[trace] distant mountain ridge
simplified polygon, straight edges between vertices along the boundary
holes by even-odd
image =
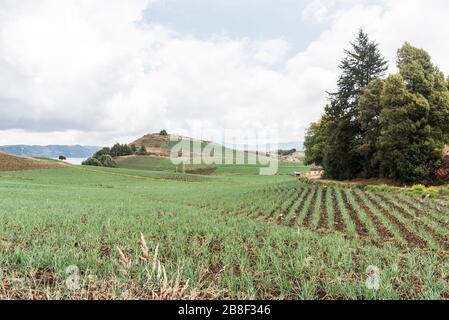
[[[11,145],[9,146],[0,146],[0,151],[19,156],[37,157],[52,158],[56,158],[62,155],[68,158],[87,158],[91,156],[96,152],[101,149],[101,147],[93,146],[69,145],[50,145],[46,146],[28,145]]]

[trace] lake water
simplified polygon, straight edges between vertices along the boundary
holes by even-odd
[[[67,158],[67,160],[65,162],[76,165],[82,165],[80,164],[88,158]],[[57,157],[56,160],[59,160]]]

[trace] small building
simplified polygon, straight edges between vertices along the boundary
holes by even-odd
[[[317,166],[315,165],[311,167],[309,171],[301,172],[294,172],[294,175],[301,178],[317,179],[322,177],[324,173],[324,169],[320,166]]]

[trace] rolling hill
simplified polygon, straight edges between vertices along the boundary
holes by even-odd
[[[170,150],[177,142],[170,141],[170,137],[155,133],[153,134],[148,134],[131,143],[131,145],[135,145],[138,149],[144,145],[150,155],[166,157],[170,157]],[[223,151],[234,152],[238,154],[257,153],[251,150],[257,150],[257,146],[246,146],[237,144],[233,147],[225,144]],[[302,142],[295,143],[291,142],[291,143],[278,144],[278,149],[287,150],[295,148],[299,151],[290,157],[297,159],[303,158],[303,151],[302,153],[303,146]],[[184,136],[180,136],[180,139],[185,139],[197,142],[201,142],[202,147],[213,142],[205,140],[200,140]],[[262,150],[270,150],[268,146],[261,146]],[[217,144],[215,145],[219,146],[221,145]],[[288,161],[286,157],[285,161]]]
[[[30,158],[26,157],[22,157],[0,152],[0,171],[18,171],[23,170],[42,169],[61,168],[65,166],[65,165],[59,162]]]
[[[148,134],[142,137],[131,143],[131,145],[135,145],[138,149],[143,146],[147,149],[148,153],[155,156],[170,157],[170,151],[172,147],[176,145],[179,141],[170,141],[170,135],[162,135],[155,133],[153,134]],[[188,140],[192,142],[200,142],[203,147],[212,142],[209,141],[201,140],[183,136],[179,136],[179,139]]]
[[[184,169],[186,173],[204,175],[254,175],[259,174],[259,168],[267,166],[258,162],[255,164],[249,164],[248,159],[249,155],[255,155],[255,152],[247,152],[239,150],[234,150],[227,147],[223,147],[223,163],[210,165],[204,164],[191,164],[183,166],[181,165],[177,166],[173,164],[169,158],[171,149],[177,142],[170,141],[170,137],[157,134],[148,134],[131,143],[138,149],[144,146],[149,154],[148,156],[134,155],[114,158],[118,168],[157,171],[180,172]],[[290,174],[296,171],[305,171],[309,168],[302,165],[302,161],[295,159],[289,162],[290,158],[280,159],[279,170],[279,174]],[[198,140],[186,137],[179,137],[183,139],[200,142],[203,148],[211,141]],[[245,164],[234,165],[234,159],[237,155],[245,160]],[[196,155],[192,151],[190,156]]]

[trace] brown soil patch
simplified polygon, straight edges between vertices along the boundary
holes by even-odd
[[[348,210],[350,216],[355,225],[356,230],[357,234],[364,237],[369,235],[366,227],[362,221],[360,219],[357,213],[354,209],[349,200],[347,194],[344,189],[342,192],[343,196],[343,200],[345,205]]]
[[[169,149],[170,141],[170,136],[162,136],[158,134],[148,134],[131,143],[131,144],[135,145],[137,149],[138,149],[144,146],[149,154],[155,155],[163,157],[169,157],[170,155]]]
[[[355,191],[354,193],[354,197],[355,195],[357,201],[365,212],[370,220],[372,221],[377,231],[377,232],[381,237],[382,238],[386,239],[390,239],[394,238],[394,236],[382,223],[371,211],[361,197]]]
[[[407,229],[406,226],[401,223],[398,219],[398,218],[393,215],[384,208],[374,201],[371,201],[373,205],[387,217],[393,224],[397,226],[404,238],[409,244],[409,245],[418,247],[422,248],[426,248],[427,247],[427,243],[420,237]],[[371,194],[367,192],[365,192],[369,199],[373,199]]]
[[[327,225],[328,218],[328,214],[326,206],[326,200],[327,192],[329,192],[329,190],[326,186],[323,191],[322,200],[320,209],[321,211],[320,218],[318,224],[318,230],[323,230],[327,229],[328,223]]]
[[[438,205],[444,208],[449,209],[449,204],[447,204],[442,202],[438,202]],[[444,200],[447,202],[449,199]],[[441,201],[443,201],[442,199]]]
[[[293,197],[292,201],[290,202],[288,206],[285,210],[278,218],[278,223],[280,224],[288,215],[291,209],[296,202],[299,201],[301,194],[302,189],[299,189],[295,194]]]
[[[305,193],[301,202],[301,203],[297,209],[294,216],[289,223],[290,226],[295,226],[297,220],[300,214],[304,208],[305,203],[310,193],[311,189],[308,188],[303,191]]]
[[[430,214],[419,207],[414,203],[413,204],[412,199],[408,199],[406,200],[402,198],[400,198],[398,194],[393,194],[393,196],[398,202],[406,205],[412,209],[416,214],[418,217],[422,215],[437,223],[446,228],[449,228],[449,224],[446,222]],[[423,206],[424,206],[429,210],[435,210],[430,207],[426,205],[423,202]]]
[[[31,158],[12,155],[6,153],[0,152],[0,171],[17,171],[38,169],[42,169],[61,168],[66,166],[61,163],[54,161],[49,161]]]
[[[217,168],[212,167],[210,168],[202,168],[190,170],[188,170],[185,172],[189,174],[206,175],[211,175],[215,173],[217,169]]]
[[[417,227],[424,230],[434,239],[441,244],[446,248],[448,248],[447,239],[439,235],[430,227],[426,224],[421,221],[420,221],[418,217],[411,214],[401,207],[392,202],[392,201],[384,196],[379,194],[379,198],[383,201],[388,204],[396,210],[404,217],[409,220]]]
[[[336,191],[334,188],[332,191],[332,196],[333,200],[332,201],[334,208],[334,221],[335,229],[340,232],[344,232],[346,228],[346,226],[344,222],[342,214],[340,210],[337,205],[338,201],[336,195]]]
[[[279,210],[284,201],[287,199],[287,195],[291,194],[289,193],[291,192],[280,190],[281,194],[276,204],[268,216],[269,221],[272,222],[276,219],[277,221],[276,215],[277,213],[282,214],[282,213],[283,212],[279,213]],[[284,194],[281,193],[284,192]]]
[[[307,213],[303,221],[303,226],[308,227],[310,226],[313,214],[315,208],[316,202],[318,195],[318,190],[316,187],[313,192],[314,192],[312,200]]]
[[[32,274],[33,278],[33,279],[37,284],[38,285],[46,287],[52,287],[56,286],[58,279],[56,275],[54,273],[47,270],[39,269]]]

